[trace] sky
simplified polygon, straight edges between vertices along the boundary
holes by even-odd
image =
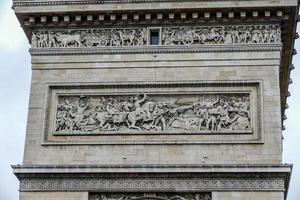
[[[13,174],[10,165],[15,164],[21,164],[22,160],[25,138],[30,86],[31,74],[30,55],[28,51],[29,47],[28,42],[11,8],[11,0],[0,0],[0,143],[0,200],[18,200],[18,191],[19,183],[17,179]],[[285,122],[286,129],[283,133],[284,137],[283,163],[293,163],[294,165],[290,187],[288,196],[288,200],[300,200],[300,194],[300,125],[299,121],[300,105],[300,55],[296,55],[293,60],[296,69],[292,71],[291,77],[294,83],[290,86],[291,97],[288,98],[289,109],[286,112],[288,118]],[[300,53],[300,38],[296,43],[295,47]]]

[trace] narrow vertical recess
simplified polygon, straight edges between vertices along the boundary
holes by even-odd
[[[159,45],[160,38],[159,29],[151,29],[150,32],[150,45]]]

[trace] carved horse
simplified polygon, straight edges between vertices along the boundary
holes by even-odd
[[[139,114],[141,113],[136,112],[136,110],[129,112],[127,116],[127,121],[129,128],[140,130],[142,129],[135,124],[139,121],[153,121],[153,119],[151,119],[151,115],[150,110],[152,110],[154,108],[155,102],[153,102],[149,101],[149,102],[144,103],[141,108],[144,112],[144,114]]]
[[[122,31],[120,30],[116,32],[118,33],[120,40],[121,38],[122,46],[130,46],[134,45],[134,41],[136,32],[135,30],[129,31]]]
[[[101,128],[105,127],[106,124],[110,118],[110,114],[109,116],[108,112],[104,111],[105,112],[99,112],[93,116],[93,120],[97,121],[98,122],[99,122],[98,126]]]
[[[194,33],[194,37],[196,37],[201,44],[207,44],[211,41],[213,40],[214,41],[217,43],[219,43],[222,39],[223,38],[222,35],[219,34],[215,28],[213,28],[209,31],[210,30],[205,30],[204,32],[200,33],[195,31]]]
[[[55,37],[58,42],[60,42],[63,47],[67,47],[70,44],[74,44],[79,47],[81,46],[81,36],[78,34],[71,35],[69,34],[65,34],[57,33],[57,35]]]

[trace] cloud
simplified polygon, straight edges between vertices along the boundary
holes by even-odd
[[[6,0],[0,4],[0,11],[1,9],[0,16],[0,36],[1,34],[0,41],[0,48],[7,49],[18,49],[23,42],[24,41],[26,41],[26,38],[21,27],[20,26],[18,21],[15,15],[13,10],[11,8],[11,1],[7,0]]]

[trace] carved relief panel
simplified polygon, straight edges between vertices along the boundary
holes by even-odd
[[[207,192],[208,193],[97,193],[93,192],[95,193],[89,193],[89,200],[211,200],[211,193]]]
[[[281,43],[281,29],[279,25],[275,24],[268,25],[250,25],[212,26],[188,26],[166,27],[160,27],[156,28],[158,32],[156,33],[159,41],[154,44],[158,44],[161,46],[178,46],[201,45],[215,45],[250,44],[276,44]],[[33,31],[31,43],[33,48],[75,48],[98,47],[141,47],[151,45],[151,31],[153,27],[136,27],[131,28],[112,28],[90,29],[51,30]]]
[[[56,112],[54,134],[64,135],[71,134],[77,135],[84,134],[125,134],[172,133],[182,132],[189,133],[230,133],[239,132],[252,133],[250,105],[250,93],[244,93],[226,94],[228,93],[204,94],[150,94],[142,93],[134,95],[113,95],[63,96],[58,96],[58,104],[56,108]]]
[[[217,137],[224,142],[224,138],[231,142],[235,135],[249,139],[261,139],[261,130],[259,122],[261,115],[259,111],[260,104],[258,83],[252,83],[240,85],[236,83],[232,84],[220,84],[182,83],[164,84],[154,83],[149,85],[135,84],[115,85],[83,86],[79,87],[65,86],[60,88],[59,86],[50,87],[49,94],[49,108],[46,127],[45,141],[63,139],[64,141],[69,139],[81,141],[115,142],[119,136],[121,138],[132,139],[147,142],[147,137],[154,139],[158,141],[163,138],[166,141],[184,137],[189,134],[188,142],[210,141],[210,138]],[[156,135],[157,137],[153,137],[150,135]]]

